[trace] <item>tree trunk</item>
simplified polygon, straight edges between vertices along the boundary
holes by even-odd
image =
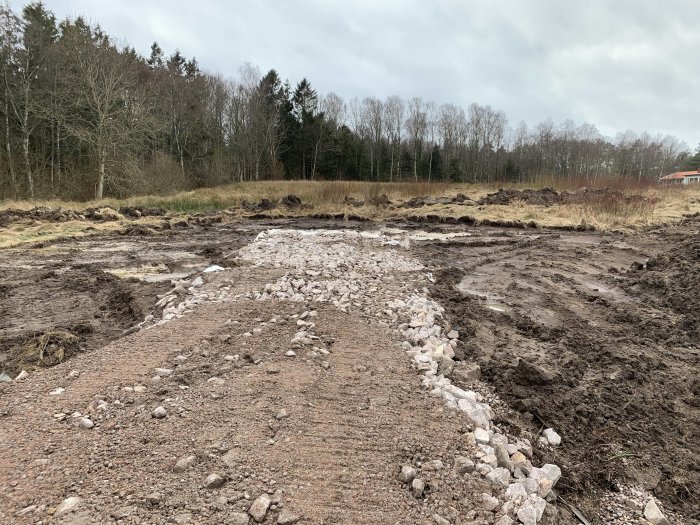
[[[55,162],[55,121],[51,118],[51,129],[50,160],[50,176],[51,188],[52,194],[54,189]]]
[[[100,201],[103,197],[104,187],[105,171],[106,153],[104,149],[101,144],[98,147],[99,162],[98,173],[98,182],[96,192],[96,199]]]
[[[5,106],[4,110],[5,118],[5,143],[8,160],[8,165],[12,187],[15,197],[17,197],[17,184],[13,164],[11,143],[10,134],[9,109],[9,94],[6,86],[5,93]]]
[[[319,146],[319,142],[317,142],[315,146],[313,161],[311,176],[311,180],[314,180],[315,178],[317,163],[318,152]]]
[[[433,153],[433,149],[431,149],[431,152],[429,158],[429,166],[428,179],[429,183],[431,181],[432,173],[432,167]]]
[[[418,154],[417,149],[414,149],[414,178],[417,183],[418,181],[417,170],[417,166]]]
[[[23,155],[26,173],[27,180],[29,188],[29,193],[30,199],[34,199],[34,183],[33,176],[29,159],[29,133],[25,129],[23,140]]]
[[[57,122],[56,135],[56,168],[58,183],[60,186],[61,182],[61,176],[62,172],[61,167],[61,128],[60,123]]]
[[[401,143],[399,139],[399,146],[398,150],[397,163],[396,180],[399,181],[401,180]]]
[[[29,136],[30,132],[28,123],[29,119],[29,88],[27,84],[24,89],[24,110],[22,116],[22,137],[23,157],[26,176],[29,188],[29,195],[31,199],[34,199],[34,183],[29,156]]]
[[[394,150],[392,147],[391,159],[390,174],[389,181],[392,182],[393,180],[393,176],[394,158]]]

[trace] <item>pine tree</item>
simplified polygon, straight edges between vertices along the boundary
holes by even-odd
[[[151,53],[147,63],[151,69],[158,69],[164,66],[164,56],[163,52],[158,43],[154,41],[151,47]]]

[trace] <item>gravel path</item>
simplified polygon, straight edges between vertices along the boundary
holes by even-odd
[[[325,307],[317,310],[315,333],[329,353],[321,359],[303,356],[286,357],[297,328],[295,316],[305,312],[304,303],[247,301],[202,306],[187,316],[128,337],[5,387],[0,398],[0,487],[0,523],[239,523],[257,496],[267,493],[274,502],[263,522],[275,523],[285,509],[304,523],[430,523],[435,512],[460,514],[473,509],[472,497],[490,489],[478,478],[457,476],[449,464],[456,455],[474,453],[458,413],[445,408],[441,400],[420,390],[417,376],[389,330],[375,322]],[[428,498],[415,498],[397,476],[403,462],[442,459],[446,467],[431,476],[436,488]],[[68,498],[81,498],[75,509],[61,516],[60,504]],[[217,473],[225,482],[218,488],[206,488],[207,476]],[[178,459],[195,456],[184,470],[174,467]],[[161,405],[168,414],[162,419],[153,418],[152,411]],[[80,428],[85,417],[95,423],[93,428]],[[449,487],[438,488],[442,479],[449,480]],[[66,389],[59,395],[49,395],[57,388]]]

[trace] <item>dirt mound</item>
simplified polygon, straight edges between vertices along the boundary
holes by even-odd
[[[392,222],[402,223],[406,222],[413,223],[450,224],[457,224],[476,225],[480,223],[474,218],[470,216],[453,217],[434,214],[427,214],[425,215],[413,215],[397,218]]]
[[[461,193],[460,193],[453,197],[440,197],[428,196],[414,197],[397,206],[400,208],[417,208],[425,206],[432,206],[440,204],[442,205],[459,204],[467,204],[474,205],[470,198]]]
[[[97,208],[87,208],[83,213],[84,217],[90,220],[101,222],[116,221],[125,219],[123,215],[113,208],[108,206]]]
[[[562,204],[576,204],[580,205],[594,203],[604,208],[611,209],[621,205],[634,205],[643,206],[656,204],[660,199],[656,197],[647,197],[640,195],[626,195],[620,191],[607,188],[598,188],[584,187],[572,192],[558,192],[552,188],[516,190],[512,189],[501,189],[497,192],[486,195],[476,202],[480,205],[509,205],[517,201],[529,204],[547,207]]]
[[[164,208],[154,207],[135,206],[133,207],[120,207],[118,212],[127,217],[136,218],[151,216],[164,216],[168,213]]]
[[[343,199],[343,204],[355,207],[359,207],[364,206],[365,202],[354,198],[350,196],[345,196],[344,201]]]
[[[136,218],[151,216],[165,216],[168,211],[162,208],[153,208],[140,206],[132,207],[122,207],[117,210],[108,206],[88,208],[82,212],[60,208],[54,208],[42,206],[38,206],[28,210],[10,209],[0,211],[0,226],[20,222],[38,221],[50,223],[83,220],[103,222],[123,220],[125,217]]]
[[[304,206],[300,198],[295,195],[291,194],[284,197],[280,200],[280,204],[292,209],[296,208],[300,208],[304,207]]]
[[[77,213],[71,210],[67,210],[62,208],[54,208],[39,206],[29,210],[9,209],[0,211],[0,226],[6,226],[7,224],[24,221],[61,222],[65,222],[71,220],[80,220],[82,217]]]
[[[187,223],[196,225],[201,226],[209,226],[215,224],[221,223],[224,221],[224,217],[220,213],[216,212],[212,212],[208,214],[197,214],[187,217]],[[179,220],[176,224],[179,228],[183,226]]]
[[[370,197],[367,201],[370,204],[377,207],[387,207],[392,205],[392,203],[386,194],[383,193],[378,195]]]
[[[129,236],[154,236],[159,234],[155,228],[141,224],[128,224],[126,228],[118,233]]]
[[[669,251],[649,259],[646,264],[636,263],[631,266],[631,274],[625,282],[625,288],[631,293],[658,308],[670,309],[680,317],[675,327],[684,335],[679,342],[689,341],[695,344],[700,344],[700,280],[700,233]]]
[[[514,201],[520,201],[535,205],[550,206],[561,203],[561,194],[552,188],[537,189],[539,190],[527,189],[523,190],[505,189],[499,189],[498,192],[489,194],[481,198],[477,203],[480,205],[509,205]]]
[[[267,198],[263,198],[258,203],[250,202],[246,200],[242,200],[240,205],[245,211],[257,213],[259,212],[271,210],[277,208],[277,203]]]

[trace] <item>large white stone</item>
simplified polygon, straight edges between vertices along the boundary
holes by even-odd
[[[542,434],[549,444],[553,446],[559,446],[561,443],[561,437],[555,430],[551,428],[546,428],[542,433]]]
[[[495,468],[485,476],[487,480],[495,485],[499,485],[504,487],[508,487],[511,479],[510,473],[508,469],[502,468]]]
[[[79,507],[82,502],[82,498],[75,496],[65,499],[56,509],[53,516],[56,517],[60,517],[70,513],[74,511]]]
[[[644,517],[654,525],[669,525],[669,522],[659,508],[654,498],[651,498],[645,507],[644,512]]]

